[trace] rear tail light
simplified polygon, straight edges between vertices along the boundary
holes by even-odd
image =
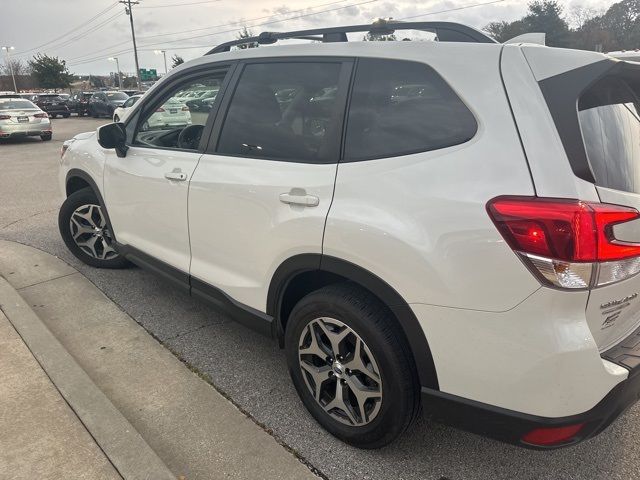
[[[164,108],[160,107],[159,106],[156,110],[156,112],[160,113],[165,112]]]
[[[180,109],[183,111],[189,111],[189,107],[185,106],[184,106]]]
[[[584,423],[579,423],[581,424],[559,427],[538,428],[531,431],[522,437],[522,441],[525,443],[538,446],[554,446],[572,442],[585,425]]]
[[[36,118],[48,118],[48,114],[46,113],[38,113],[33,116]]]
[[[588,289],[621,281],[640,272],[640,244],[623,242],[614,239],[613,226],[640,218],[640,213],[632,208],[615,205],[560,199],[548,199],[536,197],[497,197],[488,203],[487,208],[489,215],[508,244],[543,283],[557,287],[572,289]]]
[[[9,115],[0,115],[0,120],[7,120],[11,119],[11,116]]]

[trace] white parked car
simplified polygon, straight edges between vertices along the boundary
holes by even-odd
[[[48,113],[45,112],[29,100],[12,97],[0,97],[0,138],[6,138],[32,136],[38,136],[44,141],[48,141],[52,139],[52,128]]]
[[[122,105],[115,108],[113,115],[113,122],[119,122],[124,120],[135,104],[143,95],[131,95]]]
[[[81,260],[96,267],[120,268],[130,261],[151,269],[194,295],[222,309],[242,323],[276,339],[285,350],[292,381],[309,413],[329,432],[348,443],[369,449],[387,444],[408,428],[422,407],[433,418],[518,445],[546,449],[574,444],[596,435],[639,398],[640,383],[640,65],[596,53],[524,44],[500,44],[470,27],[444,22],[386,23],[272,34],[230,42],[171,71],[137,102],[122,124],[109,124],[66,143],[60,167],[60,184],[67,198],[59,211],[59,228],[67,247]],[[219,91],[210,109],[195,116],[193,123],[176,128],[157,120],[173,97],[195,85]],[[346,42],[346,32],[412,29],[435,31],[440,42]],[[229,51],[241,42],[273,43],[292,36],[327,42]]]

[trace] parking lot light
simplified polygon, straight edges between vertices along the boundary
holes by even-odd
[[[116,63],[117,74],[118,84],[118,88],[121,89],[122,89],[122,85],[121,78],[120,74],[119,61],[117,57],[109,57],[108,60],[111,61],[115,61]]]
[[[164,64],[165,74],[169,73],[168,72],[167,66],[166,51],[167,50],[154,50],[154,54],[158,55],[162,54],[164,58]]]
[[[11,46],[3,46],[0,48],[6,52],[7,60],[7,62],[9,66],[12,78],[15,93],[19,93],[18,92],[16,84],[15,76],[12,63],[11,64],[10,50],[14,50],[15,47]]]

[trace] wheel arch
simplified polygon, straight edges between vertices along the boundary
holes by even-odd
[[[318,254],[301,254],[287,259],[278,267],[273,276],[268,291],[266,313],[274,318],[274,334],[282,345],[284,331],[289,314],[297,301],[309,293],[327,285],[347,281],[352,282],[369,291],[388,307],[410,347],[422,386],[437,390],[439,388],[435,366],[429,346],[423,330],[411,308],[396,290],[375,274],[351,262],[335,257]]]
[[[100,190],[97,184],[90,174],[80,169],[71,169],[66,173],[65,186],[66,197],[84,188],[91,188],[98,200],[101,206],[114,241],[117,241],[115,232],[112,226],[106,206]]]

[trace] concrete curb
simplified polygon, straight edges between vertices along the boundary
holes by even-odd
[[[121,476],[128,480],[175,480],[174,475],[134,428],[95,384],[11,285],[4,278],[0,276],[0,308],[14,327],[48,376]]]

